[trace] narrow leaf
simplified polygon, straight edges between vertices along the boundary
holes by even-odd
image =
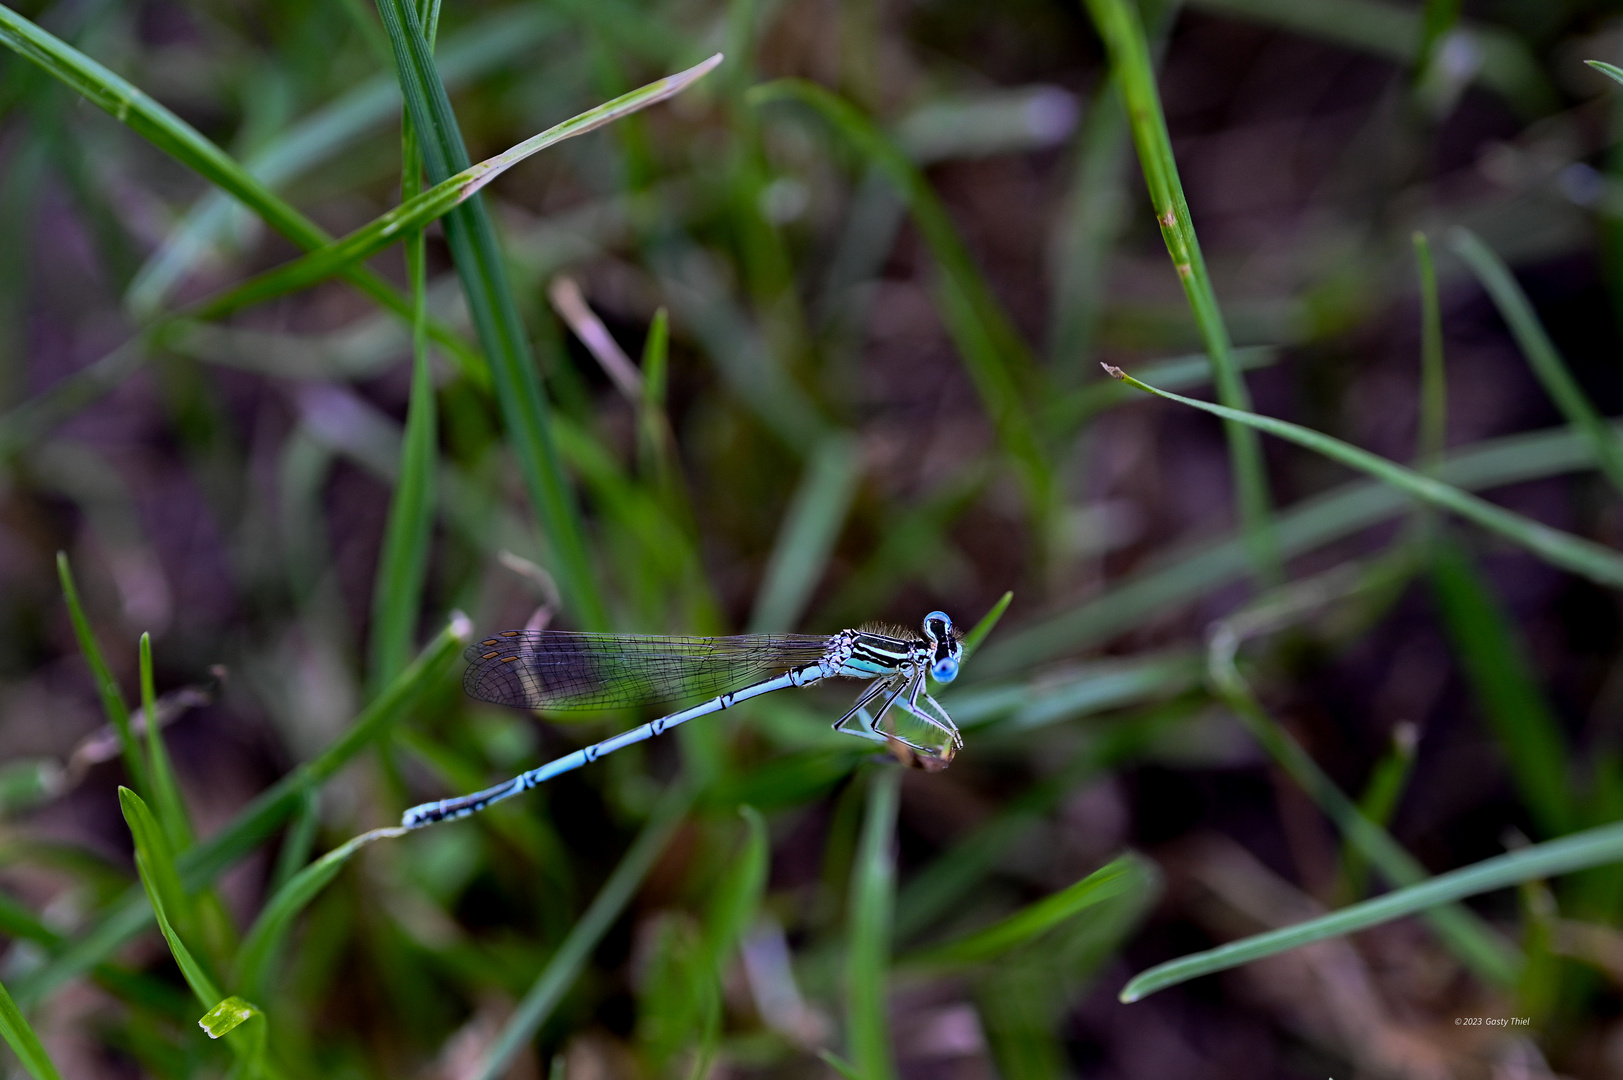
[[[57,552],[57,569],[60,583],[78,643],[97,687],[106,717],[116,733],[130,779],[138,791],[149,791],[146,766],[133,735],[128,707],[84,612],[66,554]]]
[[[1129,855],[1120,857],[1064,889],[1032,904],[990,926],[959,939],[903,958],[901,962],[909,966],[954,967],[986,963],[1041,935],[1090,908],[1122,895],[1149,888],[1153,879],[1150,869],[1138,857]]]
[[[872,773],[851,885],[847,913],[849,932],[845,970],[846,1023],[850,1054],[859,1073],[871,1080],[887,1080],[896,1076],[887,1008],[893,908],[895,896],[895,830],[899,798],[900,770],[886,767]]]
[[[0,1034],[31,1076],[38,1080],[60,1080],[60,1075],[36,1034],[4,985],[0,983]]]
[[[1132,1002],[1157,991],[1200,976],[1224,970],[1317,941],[1353,933],[1450,902],[1510,886],[1593,867],[1623,861],[1623,824],[1613,823],[1488,859],[1303,923],[1250,937],[1151,968],[1130,980],[1120,993],[1122,1002]]]
[[[1623,559],[1618,553],[1593,542],[1553,528],[1501,508],[1471,494],[1329,436],[1295,424],[1200,401],[1149,386],[1107,365],[1109,373],[1147,392],[1283,438],[1373,476],[1414,497],[1460,515],[1524,547],[1551,563],[1606,586],[1623,587]]]
[[[722,57],[718,54],[692,68],[657,81],[569,119],[437,183],[364,226],[289,263],[266,272],[188,310],[193,318],[218,319],[232,312],[316,284],[357,264],[454,209],[512,166],[538,152],[574,136],[584,134],[679,93],[716,66]]]
[[[1218,399],[1231,409],[1250,410],[1250,397],[1234,359],[1231,339],[1194,228],[1171,147],[1150,54],[1137,6],[1125,0],[1085,0],[1085,5],[1106,46],[1114,82],[1120,89],[1150,198],[1165,243],[1211,363]],[[1266,583],[1283,579],[1282,560],[1271,519],[1271,503],[1259,439],[1239,424],[1225,424],[1238,513],[1257,575]]]
[[[1460,227],[1450,232],[1450,247],[1463,259],[1489,293],[1504,320],[1508,324],[1531,369],[1562,414],[1590,442],[1600,468],[1614,486],[1623,492],[1623,442],[1584,395],[1523,291],[1501,259],[1474,234]]]

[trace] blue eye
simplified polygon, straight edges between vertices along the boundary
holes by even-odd
[[[931,672],[934,678],[939,682],[944,683],[951,682],[958,673],[959,665],[957,659],[946,657],[935,662],[932,667]]]

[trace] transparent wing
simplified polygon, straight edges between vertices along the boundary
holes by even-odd
[[[505,631],[476,643],[464,652],[469,664],[463,683],[465,691],[476,699],[515,707],[560,710],[585,710],[712,697],[820,660],[830,645],[830,637],[802,635],[751,635],[724,637],[673,637],[541,631]]]

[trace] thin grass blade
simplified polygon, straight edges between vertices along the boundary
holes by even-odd
[[[1062,890],[1033,903],[992,925],[953,941],[900,958],[898,964],[910,967],[962,967],[990,962],[1027,943],[1088,909],[1117,897],[1150,889],[1155,876],[1151,867],[1139,856],[1123,855]]]
[[[176,860],[176,869],[185,888],[194,891],[211,883],[221,873],[258,847],[303,804],[308,790],[328,780],[361,751],[381,737],[442,678],[471,637],[472,628],[466,617],[457,612],[443,631],[427,645],[410,667],[356,717],[351,726],[316,758],[288,774],[238,812],[219,832],[195,845]],[[152,911],[142,890],[136,889],[119,898],[87,933],[28,976],[18,987],[19,998],[26,1003],[41,1000],[67,981],[95,966],[144,929]]]
[[[1608,548],[1503,509],[1476,496],[1324,434],[1288,422],[1201,401],[1151,387],[1114,368],[1107,368],[1112,374],[1145,391],[1251,427],[1292,442],[1375,477],[1416,498],[1452,512],[1518,544],[1548,562],[1608,587],[1623,587],[1623,556]]]
[[[495,156],[468,167],[403,201],[399,206],[349,234],[188,309],[187,314],[197,319],[218,319],[243,308],[311,286],[356,265],[455,209],[508,169],[528,157],[569,138],[589,132],[681,92],[721,62],[719,54],[686,71],[661,79],[545,130]]]
[[[847,914],[849,933],[845,969],[846,1025],[850,1056],[858,1072],[868,1080],[892,1080],[896,1075],[889,1021],[888,998],[892,924],[896,877],[895,831],[899,801],[900,769],[884,768],[872,773],[851,883]]]
[[[1581,809],[1569,764],[1573,756],[1560,721],[1538,685],[1525,642],[1467,554],[1456,541],[1441,537],[1435,542],[1430,579],[1442,618],[1477,705],[1499,745],[1501,755],[1524,805],[1545,835],[1558,836],[1569,832],[1580,823]]]
[[[1212,365],[1213,381],[1220,401],[1230,408],[1250,411],[1250,397],[1234,359],[1231,339],[1192,222],[1173,155],[1146,39],[1137,9],[1125,0],[1085,0],[1085,5],[1105,43],[1115,84],[1120,88],[1154,212]],[[1271,519],[1271,502],[1259,438],[1239,424],[1225,424],[1236,496],[1236,508],[1259,579],[1265,583],[1283,580],[1283,565]]]
[[[36,1034],[4,985],[0,983],[0,1034],[34,1080],[61,1080],[60,1074]]]
[[[790,99],[811,107],[891,182],[903,198],[940,271],[937,296],[944,320],[1002,443],[1016,465],[1038,510],[1046,510],[1050,476],[1025,396],[1038,379],[1037,364],[984,279],[940,199],[905,153],[851,103],[813,83],[789,78],[753,88],[746,99],[754,106]]]
[[[662,797],[636,840],[585,913],[579,919],[506,1023],[487,1053],[475,1080],[495,1080],[504,1075],[518,1053],[546,1020],[578,976],[591,953],[631,899],[686,814],[694,795],[688,785],[678,780]]]
[[[167,753],[158,715],[153,672],[150,634],[142,633],[139,658],[143,716],[145,724],[147,757],[154,800],[157,805],[157,815],[172,851],[183,852],[193,844],[195,835]]]
[[[1127,1003],[1197,977],[1228,969],[1313,942],[1352,933],[1471,896],[1514,885],[1623,861],[1623,824],[1609,824],[1491,858],[1313,920],[1261,934],[1151,968],[1133,978],[1121,991],[1120,999]]]
[[[1450,231],[1450,248],[1466,263],[1490,295],[1544,389],[1567,420],[1591,442],[1599,467],[1614,487],[1623,492],[1623,441],[1588,400],[1545,330],[1531,304],[1502,260],[1474,234],[1462,227]]]
[[[0,6],[0,42],[45,70],[186,167],[241,202],[281,234],[307,250],[322,247],[332,240],[320,227],[277,196],[199,132],[123,78],[5,6]],[[409,318],[409,302],[381,277],[363,267],[344,270],[344,278],[384,307]],[[473,372],[481,366],[457,335],[436,323],[434,338]]]
[[[377,840],[405,835],[406,830],[397,827],[372,830],[355,837],[302,869],[270,898],[245,937],[235,960],[236,985],[255,998],[266,997],[279,951],[294,920],[330,883],[355,852]]]
[[[145,762],[133,734],[128,707],[84,612],[66,554],[58,551],[57,558],[58,576],[77,640],[100,696],[104,713],[117,736],[128,775],[138,791],[150,790]]]
[[[494,230],[482,201],[476,193],[444,216],[444,227],[471,316],[488,361],[509,444],[551,550],[554,571],[567,604],[583,628],[606,630],[608,619],[587,544],[585,528],[557,455],[550,428],[549,409],[497,245]],[[418,135],[428,178],[437,186],[470,166],[466,148],[413,5],[407,0],[377,0],[393,51],[407,109]]]

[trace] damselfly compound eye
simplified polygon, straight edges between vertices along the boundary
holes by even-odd
[[[939,682],[945,683],[953,681],[958,673],[959,667],[958,660],[952,657],[945,657],[935,662],[931,668],[931,674]]]

